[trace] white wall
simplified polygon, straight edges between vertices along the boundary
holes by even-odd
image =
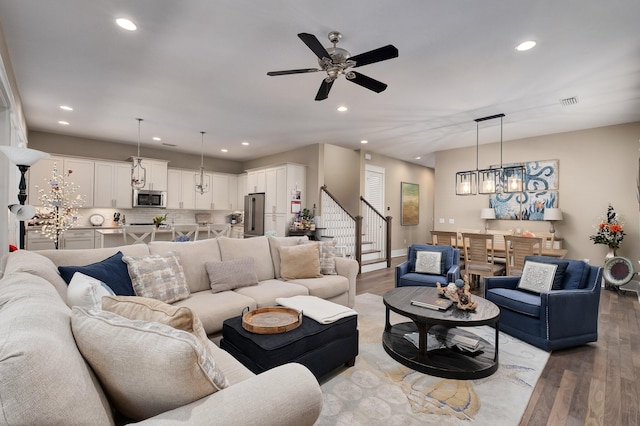
[[[562,209],[564,220],[555,224],[557,236],[564,239],[564,248],[569,250],[568,257],[575,259],[590,259],[591,263],[602,265],[607,249],[602,245],[594,245],[588,237],[596,232],[593,226],[606,211],[608,204],[612,204],[617,212],[625,219],[625,238],[617,255],[628,257],[637,267],[640,257],[639,216],[639,206],[636,196],[636,182],[639,172],[640,122],[587,130],[556,134],[507,142],[503,144],[503,163],[559,159],[559,187],[558,206]],[[436,158],[435,220],[445,218],[445,225],[436,224],[436,229],[454,230],[460,227],[484,229],[484,221],[479,218],[481,208],[488,207],[489,195],[455,196],[455,172],[475,168],[476,146],[465,148],[438,152]],[[495,220],[490,223],[490,229],[517,229],[548,232],[549,222]],[[499,143],[480,146],[480,169],[499,163],[500,156]],[[455,225],[448,224],[448,218],[454,219]]]

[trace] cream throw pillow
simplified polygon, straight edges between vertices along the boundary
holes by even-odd
[[[123,256],[122,259],[127,265],[128,271],[132,282],[133,288],[137,296],[157,299],[167,303],[172,303],[189,297],[190,293],[179,257],[174,252],[170,252],[166,254],[139,257]]]
[[[88,310],[74,306],[71,319],[72,330],[78,348],[95,373],[114,406],[120,413],[134,420],[142,420],[200,399],[220,389],[215,383],[218,372],[214,361],[209,352],[193,334],[156,322],[132,320],[108,311]]]
[[[281,277],[286,280],[306,278],[314,278],[321,277],[319,255],[318,243],[310,243],[287,247],[279,247],[281,262],[280,269]]]

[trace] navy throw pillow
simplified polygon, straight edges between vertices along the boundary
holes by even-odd
[[[122,261],[123,254],[119,251],[105,260],[88,265],[82,266],[59,266],[58,270],[65,281],[68,285],[76,272],[80,272],[101,281],[111,288],[116,295],[125,296],[135,296],[128,270],[126,263]]]
[[[570,263],[567,261],[556,258],[543,256],[526,256],[524,261],[531,261],[540,263],[553,264],[557,265],[557,267],[552,285],[551,290],[559,290],[563,289],[563,281],[565,273]]]

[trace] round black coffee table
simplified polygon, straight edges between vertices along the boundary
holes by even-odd
[[[437,289],[429,287],[399,287],[384,293],[383,300],[386,310],[385,330],[382,337],[383,347],[390,356],[400,363],[417,371],[440,377],[458,379],[475,379],[487,377],[498,370],[499,322],[500,310],[495,304],[477,296],[472,297],[478,304],[475,311],[460,310],[454,304],[446,310],[438,310],[412,305],[411,301],[422,295],[438,296]],[[458,327],[467,327],[491,324],[495,326],[495,346],[475,334]],[[479,345],[476,350],[467,350],[455,344],[466,338],[478,341]],[[390,311],[393,311],[413,321],[390,325]],[[418,347],[405,337],[417,332]]]

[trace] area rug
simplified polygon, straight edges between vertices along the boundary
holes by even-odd
[[[335,425],[400,425],[404,426],[432,424],[445,425],[517,425],[526,407],[531,394],[548,358],[548,353],[500,332],[499,357],[499,370],[487,378],[475,380],[444,379],[419,373],[396,362],[384,350],[381,343],[381,336],[384,328],[385,310],[381,295],[363,294],[356,297],[355,310],[359,313],[358,324],[360,334],[359,353],[354,367],[340,369],[332,376],[323,378],[321,383],[324,399],[324,405],[316,426]],[[493,343],[496,331],[487,326],[466,329]],[[392,313],[391,323],[406,322],[406,318]]]

